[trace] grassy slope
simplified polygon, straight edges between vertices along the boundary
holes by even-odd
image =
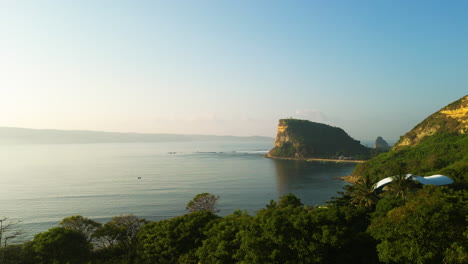
[[[415,145],[422,139],[418,139],[418,134],[423,134],[429,136],[431,136],[430,130],[434,130],[438,133],[458,133],[463,129],[464,125],[463,120],[466,120],[468,118],[462,113],[466,108],[466,104],[467,96],[466,96],[446,106],[440,110],[429,116],[410,131],[400,138],[393,149],[397,149],[401,148],[400,144],[402,141],[411,142],[410,146],[411,145]],[[452,112],[454,111],[460,113],[460,116],[454,117],[443,113]]]
[[[352,175],[369,175],[374,181],[396,174],[395,162],[402,164],[404,172],[425,176],[435,174],[441,174],[449,176],[459,182],[468,182],[468,135],[458,134],[441,133],[425,138],[417,145],[410,147],[404,147],[385,153],[383,153],[372,159],[364,163],[357,165]]]

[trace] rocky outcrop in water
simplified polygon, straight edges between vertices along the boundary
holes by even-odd
[[[376,142],[375,140],[374,147],[372,148],[382,150],[386,150],[390,149],[390,147],[386,141],[381,137],[379,137],[381,136],[377,137]]]

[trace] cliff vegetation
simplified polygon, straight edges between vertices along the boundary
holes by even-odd
[[[421,142],[424,138],[439,134],[464,134],[468,133],[468,94],[458,100],[446,106],[428,117],[410,131],[400,138],[393,148],[395,151],[406,146],[414,146]]]
[[[468,109],[468,95],[452,103],[433,114],[428,117],[413,129],[400,138],[399,142],[388,152],[383,153],[364,163],[357,165],[352,175],[371,177],[374,181],[375,180],[394,175],[401,171],[412,174],[423,175],[441,174],[449,176],[457,182],[463,184],[468,183]]]

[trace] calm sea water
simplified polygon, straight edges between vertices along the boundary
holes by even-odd
[[[103,222],[117,215],[133,214],[151,220],[161,220],[184,214],[187,202],[197,194],[203,192],[209,192],[220,196],[219,205],[221,215],[226,215],[237,209],[244,209],[253,214],[272,200],[284,194],[294,193],[307,205],[320,205],[336,194],[345,183],[335,178],[350,174],[355,165],[297,161],[275,160],[264,158],[263,154],[272,147],[273,142],[184,142],[182,143],[151,143],[48,145],[21,145],[0,147],[0,217],[5,216],[22,221],[17,227],[25,232],[23,239],[29,239],[35,234],[54,226],[65,217],[73,215],[82,215]]]

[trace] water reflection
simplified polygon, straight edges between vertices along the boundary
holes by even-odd
[[[336,178],[336,177],[348,175],[351,173],[355,165],[353,164],[329,163],[311,162],[291,160],[272,160],[275,166],[278,197],[290,193],[292,193],[299,197],[305,204],[322,204],[336,194],[346,183]]]
[[[276,172],[277,189],[279,196],[286,194],[291,193],[291,185],[297,185],[297,183],[304,182],[308,172],[307,167],[308,163],[303,161],[287,160],[274,160]]]

